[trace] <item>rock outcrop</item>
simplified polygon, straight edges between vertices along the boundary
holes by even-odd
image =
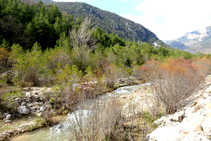
[[[210,141],[211,137],[211,75],[210,75],[208,76],[207,76],[205,84],[201,86],[201,90],[199,90],[190,98],[194,99],[189,103],[181,110],[172,115],[170,115],[164,116],[154,122],[155,124],[159,125],[157,129],[147,136],[148,141],[200,141]]]

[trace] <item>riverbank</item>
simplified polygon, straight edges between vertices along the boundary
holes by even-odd
[[[100,98],[100,103],[102,104],[101,102],[109,102],[111,98],[112,99],[114,98],[120,102],[122,106],[123,111],[122,112],[123,117],[124,115],[124,120],[123,127],[125,128],[125,132],[122,127],[119,133],[114,136],[118,138],[118,139],[122,137],[122,131],[126,133],[127,134],[124,135],[129,136],[130,129],[131,131],[132,129],[131,135],[134,138],[139,139],[143,136],[150,132],[155,128],[151,129],[149,123],[146,123],[146,119],[150,120],[149,114],[147,114],[147,112],[141,116],[131,116],[134,114],[139,114],[137,113],[132,113],[135,112],[142,112],[142,107],[145,99],[144,96],[150,97],[151,93],[150,93],[148,88],[149,84],[143,84],[141,85],[130,86],[122,87],[117,89],[111,93],[107,93],[101,96]],[[18,140],[26,141],[30,140],[31,141],[42,140],[51,141],[62,140],[60,141],[67,140],[70,136],[71,122],[66,120],[61,123],[52,127],[48,128],[43,128],[29,133],[25,133],[19,136],[17,136],[11,139],[13,141],[20,141]],[[78,109],[81,109],[74,112],[72,113],[79,113],[85,110],[86,111],[89,106],[93,107],[89,104],[94,103],[99,101],[97,100],[92,100]],[[67,119],[71,119],[73,115],[68,113]],[[132,105],[129,103],[133,103]]]
[[[52,114],[53,119],[53,123],[58,123],[62,120],[61,115],[67,115],[67,113],[71,112],[71,110],[66,108],[62,107],[59,109],[53,109],[55,108],[51,102],[46,100],[44,96],[45,95],[50,95],[56,91],[50,87],[29,87],[31,88],[26,87],[28,88],[23,88],[21,93],[24,95],[21,97],[11,97],[13,102],[16,103],[16,107],[19,113],[3,113],[1,114],[2,118],[2,120],[0,120],[0,140],[8,140],[12,137],[26,132],[30,132],[41,128],[46,126],[47,125],[45,119],[43,118],[43,114],[46,109],[51,108],[47,110],[50,110]],[[102,96],[106,93],[113,91],[121,87],[128,85],[123,83],[118,85],[113,89],[104,89],[102,93],[98,94],[98,96]],[[139,81],[134,81],[129,84],[132,85],[140,83],[142,83]]]

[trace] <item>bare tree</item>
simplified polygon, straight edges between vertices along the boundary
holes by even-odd
[[[93,37],[94,28],[91,27],[91,19],[89,18],[85,18],[81,25],[79,29],[74,28],[71,32],[69,32],[70,37],[71,41],[71,45],[73,46],[74,50],[73,49],[75,59],[78,61],[79,65],[79,67],[83,67],[83,65],[86,65],[89,57],[90,52],[94,50],[96,48],[96,44],[97,40]]]

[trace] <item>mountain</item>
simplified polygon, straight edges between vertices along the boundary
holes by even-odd
[[[197,52],[206,53],[211,53],[211,26],[210,26],[200,30],[198,30],[190,32],[184,34],[184,36],[175,40],[169,41],[165,41],[165,43],[175,48],[181,49],[187,51],[194,53],[199,53]]]
[[[55,2],[52,0],[41,0],[42,2],[46,4],[50,4]],[[39,2],[40,0],[34,0],[34,2]]]
[[[143,26],[139,24],[135,23],[116,14],[106,11],[100,9],[85,3],[75,2],[54,2],[53,4],[57,6],[64,13],[70,14],[74,16],[75,17],[89,17],[92,19],[92,23],[94,27],[100,26],[99,27],[106,32],[111,33],[117,34],[117,35],[126,40],[130,40],[133,41],[133,40],[145,42],[152,44],[157,47],[157,46],[170,47],[163,42],[164,41],[159,40],[157,36],[152,32]],[[46,3],[50,3],[53,1],[49,0],[42,1]]]

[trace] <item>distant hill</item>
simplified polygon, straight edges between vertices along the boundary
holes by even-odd
[[[184,50],[188,48],[190,48],[181,42],[176,40],[172,40],[174,41],[164,41],[164,42],[174,48],[181,49],[179,50]]]
[[[91,17],[93,26],[97,27],[98,26],[103,30],[106,32],[111,33],[117,34],[117,35],[126,40],[134,41],[134,40],[143,42],[147,42],[154,45],[155,46],[161,46],[166,47],[169,45],[166,45],[163,41],[159,40],[157,36],[152,32],[143,26],[139,24],[135,23],[116,14],[106,11],[100,9],[85,3],[75,2],[53,2],[50,0],[42,0],[43,2],[48,4],[51,3],[55,4],[62,11],[72,15],[75,17]]]
[[[50,4],[55,2],[52,0],[41,0],[42,2],[46,4]],[[40,0],[34,0],[35,2],[39,2]]]
[[[187,51],[194,53],[200,52],[203,53],[211,53],[211,26],[210,26],[200,30],[198,30],[190,32],[184,34],[184,36],[175,40],[169,41],[165,41],[167,44],[175,48],[181,49]]]

